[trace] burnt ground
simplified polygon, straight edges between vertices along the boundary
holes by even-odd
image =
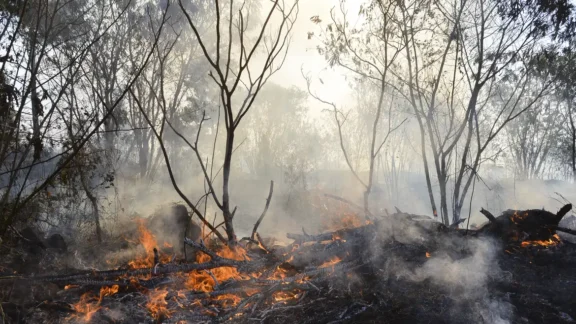
[[[264,323],[574,323],[576,318],[576,245],[566,241],[527,242],[503,241],[500,236],[450,229],[420,217],[397,214],[364,226],[319,235],[297,234],[289,235],[296,242],[286,247],[269,247],[270,253],[260,255],[249,250],[251,261],[234,261],[216,256],[210,261],[233,266],[240,272],[252,274],[242,280],[232,279],[214,286],[214,294],[210,295],[184,289],[180,274],[173,270],[191,264],[176,261],[156,266],[165,272],[147,278],[98,272],[92,272],[81,279],[68,275],[79,271],[65,267],[65,261],[74,251],[58,252],[46,251],[34,272],[14,279],[7,256],[0,286],[5,323],[22,323]],[[87,293],[92,293],[87,307],[79,307],[79,300]],[[119,284],[118,292],[102,293],[101,287],[108,287]],[[150,304],[164,307],[167,313],[151,311]],[[223,294],[236,296],[236,300],[218,299]],[[280,280],[277,274],[280,270],[284,275]],[[42,277],[38,274],[50,274],[56,276]],[[158,297],[159,289],[167,293]],[[21,265],[17,272],[26,272]],[[194,245],[200,251],[206,247]]]
[[[477,287],[480,291],[476,296],[465,287],[454,284],[447,285],[438,283],[432,277],[418,282],[405,277],[381,277],[370,275],[362,281],[353,283],[349,290],[324,290],[320,292],[311,291],[299,301],[275,306],[263,312],[263,316],[256,317],[266,323],[465,323],[575,323],[576,313],[576,245],[568,243],[558,247],[527,251],[515,254],[501,253],[496,264],[499,269],[492,277],[486,280],[484,287]],[[358,269],[358,276],[363,273]],[[340,278],[342,282],[347,278]],[[250,323],[249,319],[243,323]]]

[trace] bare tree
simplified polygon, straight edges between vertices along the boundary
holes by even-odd
[[[90,49],[115,25],[125,12],[125,7],[112,14],[108,9],[108,3],[81,4],[74,2],[61,3],[57,1],[35,4],[32,0],[21,3],[17,16],[7,22],[9,31],[2,35],[1,42],[8,43],[6,56],[10,58],[2,67],[2,73],[12,92],[19,93],[19,100],[9,100],[8,125],[3,125],[3,135],[11,141],[2,141],[0,149],[1,177],[5,185],[0,202],[3,217],[0,226],[0,234],[4,234],[16,219],[20,211],[38,196],[54,184],[62,170],[66,169],[87,144],[122,100],[149,60],[162,29],[163,23],[159,24],[154,34],[155,41],[138,67],[125,79],[120,88],[124,90],[118,94],[105,115],[97,119],[95,110],[86,112],[82,124],[78,124],[62,138],[58,138],[56,130],[69,120],[69,114],[61,106],[64,97],[75,86],[77,81],[85,77],[83,73]],[[15,42],[27,44],[25,53],[18,52]],[[31,124],[32,131],[27,139],[22,138]],[[44,143],[50,144],[52,150],[44,152]],[[69,107],[79,114],[79,107]],[[31,121],[24,117],[32,115]],[[61,142],[61,146],[53,143]]]
[[[555,100],[550,96],[546,97],[550,100],[543,100],[539,102],[537,109],[530,109],[508,125],[506,132],[511,154],[515,164],[515,169],[517,178],[522,179],[533,179],[541,177],[546,163],[550,162],[551,150],[555,149],[562,126],[565,122],[565,118],[559,118],[561,115],[561,101]]]
[[[351,161],[349,150],[345,144],[343,126],[349,116],[334,103],[320,97],[311,90],[311,78],[303,74],[307,82],[309,93],[318,101],[331,106],[333,115],[337,128],[340,147],[348,167],[356,179],[364,188],[364,211],[367,216],[371,214],[369,201],[374,185],[375,171],[377,167],[376,160],[391,134],[401,126],[406,119],[394,124],[393,115],[394,89],[388,85],[395,82],[395,66],[404,46],[395,22],[401,11],[397,1],[375,1],[365,8],[361,8],[360,14],[365,18],[365,22],[361,29],[350,26],[345,8],[346,1],[342,0],[340,4],[341,18],[338,18],[334,10],[331,11],[331,21],[325,28],[326,35],[322,35],[323,46],[319,48],[321,53],[325,53],[330,65],[339,67],[368,82],[377,89],[378,96],[370,121],[368,151],[368,174],[367,179],[362,179],[357,169]],[[384,128],[382,124],[385,111],[388,123]],[[320,22],[320,18],[316,18],[316,22]]]
[[[189,140],[168,118],[165,106],[161,105],[162,111],[161,126],[153,125],[143,108],[141,111],[160,144],[172,183],[179,195],[202,221],[223,240],[218,231],[206,220],[205,216],[189,198],[180,189],[173,173],[170,159],[159,131],[166,125],[179,137],[183,140],[194,153],[201,168],[208,188],[208,194],[216,206],[222,211],[228,244],[235,245],[237,240],[233,224],[233,219],[236,208],[231,208],[230,189],[230,179],[233,153],[235,149],[235,135],[240,123],[249,111],[262,87],[274,72],[278,71],[285,59],[289,46],[291,31],[298,12],[298,0],[290,5],[275,0],[265,12],[263,21],[255,31],[253,41],[249,29],[253,23],[250,18],[251,2],[236,3],[232,1],[223,4],[216,0],[214,2],[216,17],[214,51],[211,51],[211,38],[200,33],[193,13],[189,12],[181,0],[179,4],[210,68],[209,75],[218,89],[218,94],[225,127],[225,144],[222,168],[222,192],[219,196],[214,187],[215,176],[220,172],[213,173],[214,153],[212,155],[212,161],[206,161],[199,149],[198,145],[204,122],[208,119],[204,113],[199,121],[195,139]],[[138,106],[143,107],[134,94],[134,99]]]
[[[529,9],[510,15],[502,14],[499,2],[488,0],[470,2],[436,3],[430,6],[420,1],[407,2],[402,5],[401,27],[404,40],[405,57],[407,66],[406,95],[418,122],[421,138],[422,156],[433,214],[437,215],[436,202],[429,170],[434,169],[439,186],[440,215],[445,224],[458,221],[469,188],[480,167],[483,155],[504,126],[532,107],[550,86],[550,80],[545,78],[542,83],[535,82],[532,69],[527,63],[538,48],[541,35],[535,32],[535,19],[529,19]],[[514,74],[516,81],[510,93],[503,93],[498,86],[501,80],[509,73]],[[454,181],[450,200],[448,184],[452,173]],[[448,203],[452,203],[452,220],[448,214]],[[428,147],[432,155],[432,161],[428,159]],[[431,13],[437,19],[428,19]]]

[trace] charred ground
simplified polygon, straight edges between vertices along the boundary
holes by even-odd
[[[9,323],[207,323],[215,322],[316,323],[572,323],[576,317],[576,245],[560,239],[556,233],[559,222],[572,206],[567,206],[556,214],[540,210],[506,211],[496,218],[488,212],[489,223],[476,231],[447,227],[426,217],[401,212],[368,220],[345,218],[342,226],[319,234],[287,234],[294,243],[276,246],[270,239],[247,238],[234,250],[207,238],[185,241],[194,253],[188,253],[188,261],[174,248],[156,241],[145,220],[137,220],[138,239],[100,247],[99,251],[122,247],[128,251],[141,251],[122,260],[111,260],[108,252],[99,255],[109,263],[108,270],[70,269],[71,259],[94,258],[94,251],[45,248],[38,255],[37,244],[29,241],[13,246],[4,258],[2,285],[4,319]],[[21,266],[24,259],[28,267]]]

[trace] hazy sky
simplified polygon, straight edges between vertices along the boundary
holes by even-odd
[[[344,103],[349,96],[349,86],[340,72],[335,72],[330,68],[322,55],[318,54],[316,47],[318,43],[317,39],[308,40],[308,32],[313,32],[317,35],[321,28],[310,21],[310,17],[318,15],[322,21],[322,25],[330,20],[330,9],[334,7],[339,13],[339,0],[302,0],[300,3],[300,12],[295,26],[293,30],[293,37],[288,57],[283,67],[271,80],[286,86],[297,86],[303,89],[306,89],[306,83],[301,74],[302,69],[313,78],[313,90],[324,99],[338,103]],[[359,1],[348,1],[355,4],[348,5],[350,16],[356,16]],[[312,113],[327,107],[322,105],[314,104]],[[317,80],[318,75],[325,84],[320,84]]]

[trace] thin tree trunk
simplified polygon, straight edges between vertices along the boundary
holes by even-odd
[[[233,151],[234,135],[234,126],[230,125],[227,129],[226,147],[225,152],[223,168],[223,185],[222,208],[225,225],[225,229],[228,237],[229,245],[234,246],[237,240],[234,229],[233,224],[233,214],[230,209],[229,183],[231,170],[231,163]]]
[[[573,182],[576,182],[576,127],[574,121],[574,119],[572,113],[572,104],[571,100],[573,99],[568,99],[568,113],[570,122],[572,141],[571,163],[572,167],[572,174]]]
[[[93,216],[96,228],[96,235],[98,243],[102,243],[102,232],[100,222],[100,217],[99,213],[98,200],[96,196],[94,195],[86,182],[85,176],[82,170],[80,170],[81,183],[86,194],[92,205]]]
[[[31,91],[32,122],[32,133],[33,157],[34,161],[39,160],[42,149],[42,145],[40,137],[40,128],[39,117],[42,113],[41,101],[38,96],[37,89],[36,71],[35,38],[31,41],[30,48],[30,67],[32,72],[31,75],[30,85]]]

